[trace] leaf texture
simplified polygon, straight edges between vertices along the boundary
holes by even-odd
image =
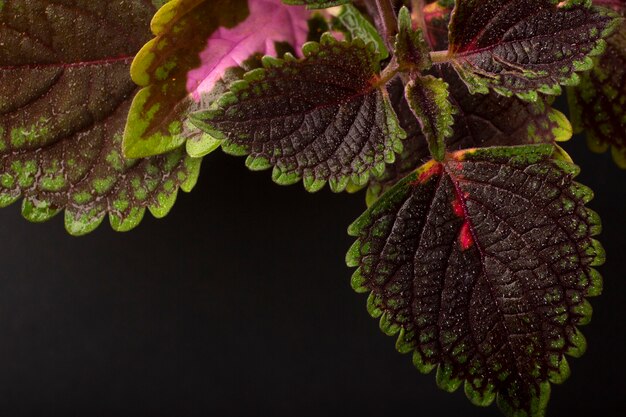
[[[395,56],[401,68],[414,71],[421,71],[430,68],[432,64],[429,55],[429,49],[421,29],[413,29],[412,19],[409,11],[406,7],[402,7],[399,12],[398,19],[398,33],[395,40],[394,49]]]
[[[568,95],[574,128],[578,132],[585,130],[587,134],[587,143],[594,152],[604,152],[610,149],[614,160],[620,168],[626,169],[626,25],[624,21],[617,32],[607,39],[607,46],[605,54],[598,58],[595,66],[591,71],[582,75],[580,85],[569,90]]]
[[[455,109],[453,135],[445,139],[447,151],[453,151],[476,147],[509,146],[559,142],[568,140],[572,134],[572,129],[566,117],[559,111],[550,107],[543,98],[534,103],[527,102],[515,97],[505,97],[494,92],[486,94],[470,94],[465,85],[456,73],[449,68],[442,67],[437,73],[449,85],[450,101]],[[370,181],[367,198],[369,204],[380,196],[384,191],[430,159],[426,140],[421,129],[403,96],[401,83],[395,83],[390,90],[394,105],[402,126],[408,135],[403,142],[404,150],[392,165],[388,165],[383,176]]]
[[[109,212],[112,226],[117,230],[128,230],[137,225],[148,207],[156,217],[163,217],[173,205],[179,186],[187,191],[191,189],[198,174],[200,161],[188,158],[181,148],[161,157],[130,161],[122,156],[122,135],[130,103],[136,89],[128,73],[133,56],[149,38],[148,24],[157,4],[144,1],[88,1],[8,0],[0,12],[0,43],[6,45],[0,51],[0,206],[7,206],[23,196],[22,213],[30,221],[45,221],[65,208],[65,226],[71,234],[80,235],[93,230]]]
[[[194,122],[202,129],[217,138],[224,140],[222,147],[226,152],[236,155],[249,155],[245,164],[254,171],[273,167],[273,180],[280,184],[292,184],[303,178],[305,189],[316,192],[328,181],[332,191],[343,191],[350,180],[357,184],[364,184],[372,173],[379,175],[384,171],[385,163],[391,163],[402,148],[401,140],[404,136],[384,89],[378,85],[379,62],[372,43],[366,45],[359,39],[349,42],[339,42],[327,33],[319,43],[308,43],[303,48],[304,58],[299,60],[288,54],[283,60],[264,57],[264,68],[247,73],[242,80],[232,84],[230,93],[223,96],[214,107],[194,116]]]
[[[427,140],[430,152],[435,160],[440,161],[444,159],[445,152],[446,148],[445,143],[445,139],[453,135],[452,125],[454,121],[453,117],[455,110],[449,99],[448,85],[444,80],[429,75],[425,76],[415,74],[406,86],[406,96],[407,102],[413,113],[420,124],[422,132]]]
[[[380,327],[387,335],[398,335],[396,347],[400,352],[413,354],[413,362],[422,373],[437,368],[436,381],[443,390],[453,391],[463,385],[468,398],[477,405],[486,406],[495,400],[507,416],[543,416],[550,392],[550,383],[560,383],[570,374],[565,354],[580,356],[585,348],[584,338],[576,327],[590,321],[591,308],[585,297],[600,294],[601,277],[593,267],[604,261],[603,247],[593,238],[601,229],[598,215],[584,206],[593,196],[589,189],[573,181],[579,168],[552,156],[552,144],[459,151],[443,162],[429,162],[404,179],[382,197],[349,227],[349,233],[359,238],[347,254],[347,264],[358,267],[351,280],[356,292],[370,292],[368,310],[372,316],[380,318]]]
[[[478,92],[486,93],[489,87],[504,95],[515,94],[524,99],[537,100],[537,91],[547,94],[557,95],[561,93],[561,85],[576,85],[579,79],[576,72],[591,69],[593,57],[602,53],[605,45],[603,39],[613,31],[618,22],[616,14],[604,8],[591,7],[589,0],[571,0],[560,5],[551,0],[458,0],[451,18],[449,40],[449,56],[455,68],[471,88]]]

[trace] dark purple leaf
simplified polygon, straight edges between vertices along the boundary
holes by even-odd
[[[588,0],[574,0],[557,4],[551,0],[457,0],[450,24],[448,58],[467,84],[475,91],[486,93],[489,87],[504,95],[516,94],[520,97],[533,101],[537,99],[537,92],[559,95],[561,91],[560,85],[575,85],[579,81],[576,72],[591,69],[592,57],[602,53],[605,45],[603,39],[613,31],[618,23],[617,15],[605,8],[591,7]]]
[[[441,389],[453,391],[462,385],[469,399],[477,405],[486,406],[495,399],[507,416],[543,416],[550,392],[550,382],[560,383],[570,374],[565,355],[580,356],[585,348],[584,338],[576,327],[590,321],[591,307],[585,298],[601,293],[601,276],[591,267],[602,264],[604,255],[601,245],[592,237],[600,232],[599,216],[584,205],[593,197],[589,189],[573,181],[578,172],[577,167],[554,156],[552,144],[468,150],[449,155],[443,163],[431,161],[408,176],[385,194],[349,227],[349,233],[358,239],[347,254],[347,264],[358,267],[351,280],[356,292],[370,292],[367,309],[373,317],[380,317],[380,327],[386,334],[398,336],[396,347],[402,353],[412,353],[414,364],[425,373],[437,367],[436,380]]]
[[[273,168],[273,179],[279,184],[292,184],[302,178],[308,191],[318,191],[328,180],[333,191],[342,191],[350,180],[358,185],[366,183],[371,173],[379,175],[384,171],[385,163],[391,163],[402,148],[400,139],[404,137],[387,96],[386,90],[380,85],[378,56],[373,43],[366,45],[359,39],[349,42],[339,42],[326,33],[320,43],[308,43],[303,47],[304,58],[299,60],[288,54],[284,60],[264,57],[264,68],[251,71],[242,80],[232,84],[230,93],[226,94],[210,109],[195,115],[194,122],[213,137],[224,140],[222,147],[226,152],[237,155],[249,155],[246,164],[253,170]]]

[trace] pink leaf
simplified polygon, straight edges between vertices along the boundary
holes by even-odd
[[[284,5],[280,0],[249,0],[250,15],[245,20],[233,28],[220,28],[213,33],[208,40],[206,48],[200,53],[201,66],[189,72],[187,78],[187,90],[196,102],[200,101],[202,94],[210,92],[227,68],[237,66],[254,54],[276,55],[275,42],[286,42],[293,46],[295,50],[299,51],[302,44],[306,41],[308,30],[307,20],[310,13],[304,7]]]

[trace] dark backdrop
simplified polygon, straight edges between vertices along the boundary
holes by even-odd
[[[20,217],[18,204],[0,211],[0,416],[298,416],[352,415],[385,417],[411,410],[407,415],[434,417],[500,416],[496,408],[478,409],[466,400],[461,390],[451,395],[437,389],[432,375],[421,375],[411,366],[410,357],[395,353],[393,339],[383,335],[365,310],[365,296],[354,293],[348,284],[351,271],[344,265],[344,255],[351,242],[345,227],[364,210],[363,195],[335,195],[326,190],[312,196],[300,186],[280,187],[271,182],[269,173],[250,173],[241,160],[216,153],[205,159],[199,184],[191,194],[181,194],[170,216],[156,221],[148,214],[138,229],[126,234],[114,233],[106,223],[88,237],[72,238],[64,232],[61,216],[46,224],[31,225]],[[608,155],[589,154],[581,138],[566,146],[583,169],[579,180],[595,189],[597,196],[589,205],[601,214],[606,229],[600,237],[608,253],[608,263],[600,269],[605,278],[605,294],[592,300],[595,318],[583,330],[590,346],[582,359],[571,359],[572,377],[562,386],[553,387],[550,416],[620,416],[626,409],[624,401],[626,283],[623,265],[626,258],[626,172],[616,169]]]

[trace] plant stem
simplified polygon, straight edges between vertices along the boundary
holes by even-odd
[[[392,5],[391,0],[375,0],[377,8],[381,21],[386,41],[390,47],[393,43],[393,38],[396,33],[398,24],[397,23],[397,17],[393,9]]]
[[[450,62],[452,59],[447,50],[443,50],[445,51],[438,51],[430,52],[430,57],[433,64],[438,64]]]
[[[380,75],[380,78],[376,84],[380,86],[380,85],[384,85],[397,75],[400,70],[400,67],[397,60],[394,55],[391,60]]]

